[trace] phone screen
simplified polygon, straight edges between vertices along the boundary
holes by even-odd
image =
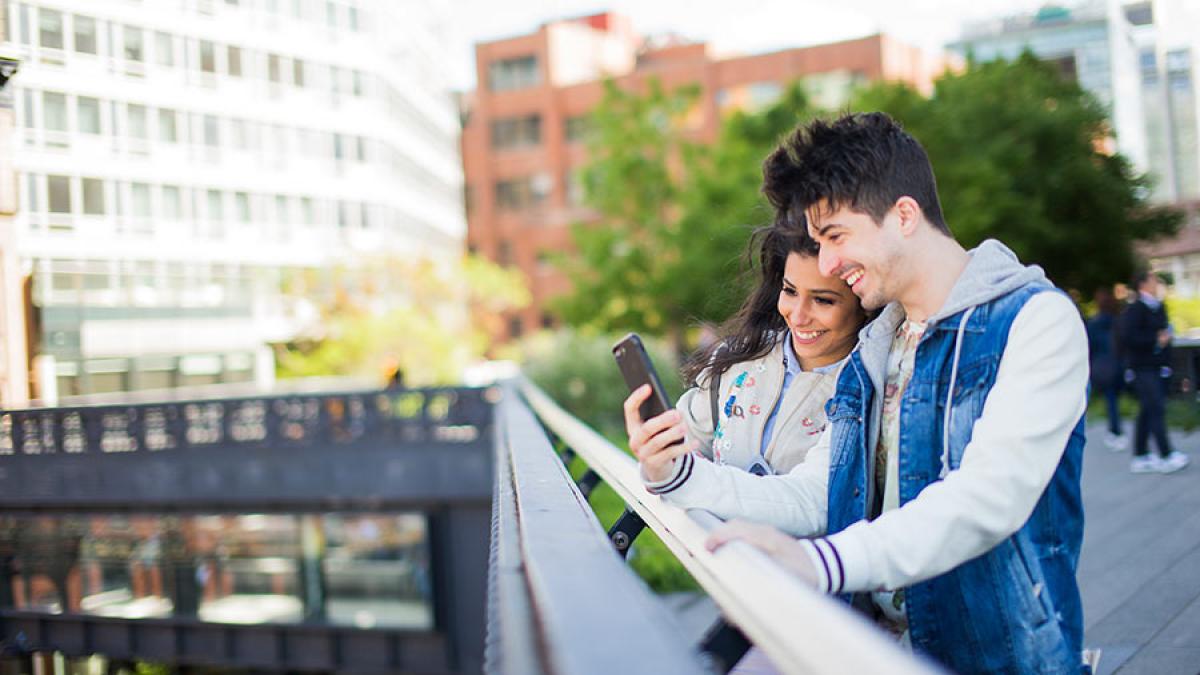
[[[631,392],[644,384],[650,383],[653,393],[638,409],[643,421],[665,413],[671,407],[660,380],[639,336],[631,332],[615,344],[613,348],[614,357],[628,387]]]

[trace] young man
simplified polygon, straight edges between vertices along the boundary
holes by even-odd
[[[1142,271],[1134,279],[1137,296],[1126,308],[1120,317],[1121,347],[1133,375],[1132,386],[1139,402],[1139,412],[1136,420],[1134,455],[1129,469],[1134,473],[1172,473],[1186,467],[1190,463],[1187,455],[1170,449],[1165,419],[1165,377],[1169,375],[1169,353],[1171,339],[1166,308],[1162,300],[1162,287],[1157,275]],[[1159,452],[1158,456],[1151,455],[1147,449],[1150,435],[1154,438]]]
[[[887,116],[875,112],[808,124],[786,140],[764,165],[764,190],[777,210],[787,211],[819,241],[821,272],[845,279],[866,308],[883,312],[863,330],[827,406],[828,425],[806,461],[786,475],[761,477],[709,463],[693,455],[673,411],[642,423],[636,409],[648,392],[639,389],[625,404],[627,428],[649,489],[675,503],[757,523],[733,522],[712,534],[711,547],[738,538],[757,546],[824,591],[848,595],[906,642],[957,672],[1081,672],[1082,611],[1075,572],[1084,527],[1079,482],[1088,373],[1086,334],[1076,307],[1035,268],[1022,266],[1008,249],[993,240],[968,253],[952,237],[942,217],[932,170],[922,147]]]

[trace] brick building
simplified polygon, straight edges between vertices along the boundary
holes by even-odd
[[[789,83],[801,78],[814,102],[829,109],[842,105],[855,85],[881,79],[909,82],[925,92],[949,62],[884,35],[736,58],[715,58],[705,43],[687,43],[674,38],[649,40],[636,35],[627,19],[612,12],[544,24],[531,34],[476,45],[477,90],[464,98],[462,148],[466,187],[469,248],[498,263],[519,268],[529,281],[534,303],[509,319],[503,339],[553,324],[545,303],[568,289],[566,278],[547,262],[546,253],[570,246],[569,224],[589,219],[590,213],[583,207],[577,172],[588,161],[582,138],[587,115],[602,99],[604,78],[615,78],[622,86],[633,87],[654,76],[669,90],[691,82],[700,85],[700,100],[690,122],[695,138],[706,141],[716,137],[723,111],[760,107],[771,103]]]

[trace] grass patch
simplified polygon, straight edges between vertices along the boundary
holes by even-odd
[[[635,539],[628,556],[629,564],[650,588],[658,593],[664,593],[699,590],[699,586],[678,560],[648,526]],[[615,523],[625,510],[625,504],[610,486],[602,482],[589,495],[589,502],[602,526],[607,530]],[[577,456],[568,468],[570,473],[576,481],[587,471],[587,464]],[[618,447],[623,447],[625,439],[610,439]]]
[[[1167,399],[1166,420],[1168,428],[1181,430],[1187,432],[1200,428],[1200,404],[1190,395],[1182,395]],[[1124,393],[1118,398],[1118,406],[1123,426],[1130,434],[1138,413],[1138,402],[1132,394]],[[1106,405],[1102,395],[1093,394],[1089,402],[1087,413],[1088,421],[1096,423],[1107,423]]]

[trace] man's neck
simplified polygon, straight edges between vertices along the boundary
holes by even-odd
[[[920,252],[913,257],[908,268],[909,280],[906,288],[901,294],[899,300],[905,310],[908,320],[923,323],[936,313],[944,304],[956,282],[962,274],[970,259],[965,249],[952,238],[930,231],[913,249]]]

